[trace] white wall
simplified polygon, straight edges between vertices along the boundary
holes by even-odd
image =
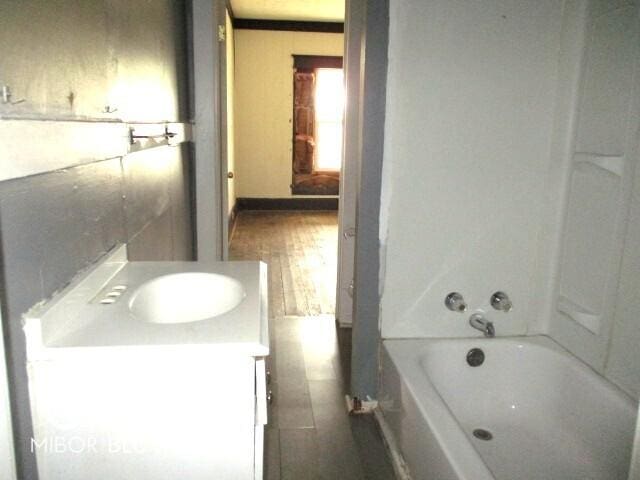
[[[550,335],[586,362],[637,398],[640,394],[640,321],[638,314],[640,303],[640,171],[637,166],[640,117],[640,30],[637,0],[610,2],[592,0],[584,3],[587,7],[583,24],[584,38],[578,102],[572,111],[574,127],[573,141],[563,161],[567,168],[566,196],[561,209],[564,213],[560,239],[557,276],[553,286],[554,293],[549,330]]]
[[[291,197],[292,166],[293,54],[341,56],[343,51],[343,34],[273,31],[236,29],[235,34],[235,54],[236,58],[235,79],[235,153],[236,193],[237,197],[282,198]]]
[[[382,337],[465,336],[480,334],[468,325],[470,310],[485,309],[500,335],[522,334],[539,329],[544,282],[550,271],[550,239],[544,222],[550,205],[556,200],[560,189],[553,189],[555,172],[550,156],[558,76],[563,4],[560,0],[529,1],[391,0],[383,193],[381,209],[382,283],[381,316]],[[507,291],[516,306],[510,314],[495,312],[489,306],[490,295],[497,290]],[[449,312],[443,304],[447,292],[460,291],[471,309],[464,314]]]

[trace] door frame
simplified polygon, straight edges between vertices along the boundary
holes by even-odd
[[[222,177],[226,178],[226,156],[223,163],[223,157],[226,153],[226,140],[222,135],[223,108],[221,94],[222,83],[221,64],[224,41],[219,39],[218,25],[226,25],[226,4],[218,0],[191,0],[192,77],[192,102],[194,129],[194,164],[193,175],[195,190],[194,200],[196,225],[195,232],[195,256],[198,261],[211,261],[222,260],[225,254],[223,236],[227,229],[222,226],[229,214],[222,208],[227,189],[223,187]]]
[[[357,143],[352,147],[357,154],[346,159],[347,167],[355,165],[356,178],[355,207],[356,231],[355,244],[351,382],[351,394],[360,398],[377,397],[378,348],[380,337],[378,322],[379,318],[379,224],[385,113],[389,14],[389,0],[346,0],[345,31],[349,50],[355,45],[361,46],[358,70],[359,88],[357,99],[358,121],[346,128],[357,131]],[[224,196],[227,192],[222,183],[226,178],[226,159],[223,165],[222,150],[221,105],[220,51],[216,26],[226,24],[225,3],[218,0],[192,0],[193,81],[195,133],[196,239],[198,260],[219,260],[225,257],[222,221],[228,217]]]
[[[379,321],[380,295],[379,291],[380,257],[379,229],[385,120],[389,17],[389,0],[347,0],[346,25],[349,41],[357,42],[361,46],[359,74],[360,82],[358,101],[359,106],[357,171],[358,175],[356,197],[356,222],[352,342],[351,371],[351,395],[362,399],[377,397],[378,385],[378,354],[380,338]]]
[[[361,111],[360,104],[361,68],[361,39],[364,20],[363,1],[346,1],[346,27],[344,31],[344,44],[343,63],[347,102],[345,106],[343,156],[340,182],[338,222],[338,273],[336,293],[336,319],[340,327],[351,327],[353,323],[353,304],[355,255],[356,218],[359,156],[361,152]]]

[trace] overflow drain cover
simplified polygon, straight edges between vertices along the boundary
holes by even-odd
[[[493,436],[491,432],[487,430],[483,429],[475,429],[473,432],[474,437],[475,437],[481,440],[486,441],[492,440]]]
[[[476,367],[482,365],[485,359],[485,355],[483,351],[479,348],[473,348],[467,353],[466,360],[468,365],[472,367]]]

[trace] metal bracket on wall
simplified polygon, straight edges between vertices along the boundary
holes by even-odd
[[[14,101],[11,100],[13,96],[12,92],[9,86],[7,85],[3,85],[1,91],[1,100],[3,104],[14,105],[22,103],[26,101],[25,99],[22,99]]]
[[[180,144],[191,140],[191,125],[182,123],[165,123],[161,124],[132,124],[128,126],[129,136],[129,153],[157,147],[168,146],[176,146]]]
[[[168,128],[169,127],[165,125],[164,133],[156,134],[136,134],[136,131],[134,127],[129,128],[130,136],[130,144],[134,144],[137,140],[141,139],[152,140],[163,139],[167,141],[171,138],[175,137],[177,134],[174,132],[169,132]]]

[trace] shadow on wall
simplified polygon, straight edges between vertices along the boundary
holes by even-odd
[[[0,290],[8,364],[18,475],[20,479],[38,480],[35,459],[30,451],[31,428],[24,339],[20,317],[28,308],[66,286],[74,276],[119,242],[128,242],[130,258],[140,260],[189,260],[193,258],[193,238],[191,216],[190,157],[186,144],[178,148],[162,147],[117,158],[92,157],[79,159],[94,163],[0,182]],[[89,119],[116,122],[177,122],[187,119],[187,19],[186,2],[174,0],[68,0],[61,2],[26,1],[0,3],[0,68],[3,84],[11,86],[15,97],[26,101],[15,105],[0,104],[1,118],[83,122]],[[74,143],[83,139],[72,138],[67,145],[56,145],[56,152],[67,150],[70,165],[80,163]],[[97,129],[97,123],[84,123]],[[32,161],[42,165],[42,158]]]
[[[2,255],[2,281],[0,290],[6,327],[5,334],[8,357],[18,461],[25,461],[20,455],[28,454],[30,433],[29,403],[25,365],[25,349],[21,315],[31,306],[61,289],[77,274],[118,243],[128,242],[130,260],[192,260],[193,256],[190,191],[188,187],[189,163],[186,147],[176,148],[164,147],[115,159],[0,183],[0,247]],[[163,169],[150,169],[150,163],[163,164]]]

